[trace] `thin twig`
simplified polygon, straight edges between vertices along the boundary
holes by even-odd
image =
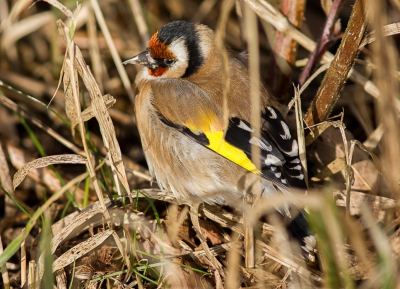
[[[3,284],[4,288],[8,289],[11,288],[10,285],[10,280],[8,271],[5,262],[1,267]],[[1,235],[0,237],[0,256],[3,252],[3,246],[1,238]]]
[[[105,38],[107,44],[110,50],[111,55],[113,59],[118,72],[121,78],[123,85],[127,92],[131,102],[134,106],[134,93],[131,86],[131,83],[123,66],[122,61],[115,46],[114,42],[112,38],[109,30],[104,18],[103,14],[97,1],[95,0],[90,0],[98,23]]]
[[[309,60],[306,66],[303,70],[299,78],[300,85],[303,85],[308,78],[313,72],[320,61],[323,55],[334,41],[335,39],[333,36],[335,25],[339,16],[342,7],[345,1],[343,0],[334,0],[323,30],[320,41],[319,39],[316,49],[313,51],[309,57]]]

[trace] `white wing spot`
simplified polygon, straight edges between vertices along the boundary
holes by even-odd
[[[277,115],[275,111],[272,107],[267,107],[267,108],[271,114],[270,118],[272,119],[276,119],[277,117]]]
[[[287,155],[293,157],[298,155],[298,145],[296,140],[293,140],[292,144],[292,148],[291,151],[286,152],[288,151],[280,150],[283,152]]]
[[[238,126],[239,128],[243,128],[242,129],[250,132],[254,132],[254,129],[250,128],[245,122],[241,121],[240,122]]]
[[[272,151],[272,146],[269,144],[265,142],[264,142],[258,138],[254,137],[252,137],[249,142],[250,143],[258,146],[264,150],[268,151]]]
[[[275,171],[277,168],[278,167],[272,166],[270,167],[271,171]]]
[[[271,166],[271,165],[278,166],[282,166],[283,164],[281,160],[277,157],[271,154],[268,154],[264,162],[266,165]]]
[[[280,134],[281,137],[286,140],[291,139],[291,134],[289,128],[285,122],[283,121],[281,121],[281,125],[284,132],[284,135]]]
[[[295,159],[289,162],[295,164],[296,164],[300,163],[300,159],[298,158]]]
[[[281,181],[283,184],[287,184],[287,180],[285,179],[281,179]]]
[[[296,178],[297,178],[301,180],[305,179],[304,178],[304,174],[301,174],[295,177]]]
[[[295,176],[290,175],[291,178],[296,178],[302,180],[304,179],[304,174],[300,174]]]
[[[277,178],[280,178],[282,174],[279,172],[275,174],[276,179]]]
[[[303,168],[299,165],[296,166],[288,169],[294,170],[298,170],[301,171],[302,169]]]

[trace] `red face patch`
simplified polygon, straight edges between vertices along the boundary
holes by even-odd
[[[158,77],[164,74],[168,69],[169,68],[158,67],[153,71],[150,69],[148,69],[148,73],[153,76]]]
[[[175,56],[169,51],[168,46],[170,45],[167,45],[158,40],[158,32],[156,32],[151,38],[148,44],[149,50],[150,48],[151,55],[153,58],[172,59],[176,60]]]

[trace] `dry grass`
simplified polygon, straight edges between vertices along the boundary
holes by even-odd
[[[136,1],[91,1],[61,3],[54,0],[39,2],[0,0],[0,208],[0,266],[2,287],[47,288],[121,288],[395,288],[400,286],[399,270],[400,256],[399,176],[400,162],[398,40],[399,1],[307,1],[286,0],[265,2],[260,0],[224,1]],[[207,205],[189,209],[151,184],[135,124],[133,101],[135,92],[131,85],[137,70],[134,66],[123,67],[121,59],[128,59],[145,48],[150,35],[164,24],[177,19],[200,21],[217,30],[217,42],[223,56],[222,40],[238,51],[248,48],[252,83],[256,87],[261,76],[278,100],[292,100],[296,113],[289,113],[287,121],[297,124],[304,164],[307,162],[310,189],[306,197],[301,191],[290,197],[282,196],[256,202],[227,209]],[[322,272],[306,266],[298,257],[299,247],[288,240],[283,224],[276,218],[274,206],[290,201],[309,211],[310,223],[318,238],[318,250]],[[244,234],[255,234],[255,257],[246,255],[243,242]],[[257,222],[259,215],[269,215],[271,224]],[[247,265],[255,262],[255,269],[245,269],[245,258]],[[224,70],[224,76],[229,84],[229,71]],[[299,79],[305,79],[304,86],[298,88]],[[287,19],[279,10],[279,5],[288,15]],[[302,111],[306,112],[302,129]],[[243,209],[249,220],[243,221]]]

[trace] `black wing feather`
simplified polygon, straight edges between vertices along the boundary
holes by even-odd
[[[272,107],[268,107],[265,113],[262,114],[263,129],[274,141],[284,156],[285,162],[282,167],[282,171],[290,185],[289,186],[306,189],[306,184],[304,178],[303,168],[302,168],[298,153],[298,146],[296,138],[293,138],[283,117],[279,111]]]

